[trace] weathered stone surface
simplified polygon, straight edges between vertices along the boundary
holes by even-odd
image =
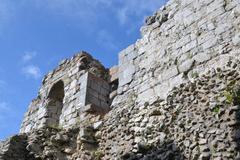
[[[31,156],[35,159],[76,159],[80,160],[101,159],[105,160],[118,159],[161,159],[165,160],[172,159],[239,159],[240,155],[239,149],[240,143],[239,139],[240,135],[239,126],[240,97],[238,81],[240,80],[239,43],[239,13],[240,4],[234,0],[170,0],[167,4],[146,20],[146,25],[141,28],[142,38],[119,54],[119,66],[107,70],[100,63],[84,52],[69,60],[65,60],[53,71],[46,75],[39,93],[39,97],[32,102],[23,121],[21,132],[29,132],[27,136],[16,144],[21,144],[21,148],[10,146],[8,142],[0,143],[0,157],[7,156],[13,153],[23,153],[16,159],[24,159],[20,156]],[[64,82],[64,87],[55,84],[61,80]],[[65,92],[64,96],[61,91],[52,88],[62,88]]]
[[[36,99],[31,103],[23,121],[20,132],[22,133],[29,132],[36,129],[46,126],[56,127],[61,126],[64,128],[68,128],[78,124],[77,123],[81,121],[78,115],[85,111],[89,103],[100,108],[94,111],[99,111],[99,115],[100,114],[106,113],[109,109],[110,104],[109,95],[111,91],[110,86],[107,81],[108,79],[108,74],[107,70],[98,61],[93,59],[90,55],[85,52],[81,52],[73,57],[71,60],[65,60],[52,72],[45,76],[43,85],[41,88],[37,99]],[[79,108],[83,108],[82,110]]]

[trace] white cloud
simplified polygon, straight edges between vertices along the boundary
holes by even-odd
[[[41,72],[39,67],[34,65],[30,65],[22,68],[22,72],[28,77],[31,77],[37,79],[41,77]]]
[[[22,58],[23,62],[27,62],[32,60],[32,59],[38,54],[34,51],[30,52],[25,52]]]

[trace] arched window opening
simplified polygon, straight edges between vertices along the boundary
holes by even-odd
[[[64,94],[65,96],[64,89],[64,85],[63,81],[60,81],[53,85],[49,93],[48,97],[47,114],[47,125],[50,126],[55,127],[59,126],[59,119],[62,112],[63,104]]]

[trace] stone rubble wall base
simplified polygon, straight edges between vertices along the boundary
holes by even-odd
[[[119,53],[119,66],[106,70],[100,63],[84,51],[69,60],[62,61],[57,68],[45,77],[37,98],[31,103],[23,121],[20,133],[31,132],[33,136],[29,136],[27,150],[38,158],[57,158],[62,157],[66,159],[90,159],[95,158],[107,160],[120,159],[210,159],[218,160],[225,159],[239,159],[240,155],[239,117],[240,93],[239,83],[240,79],[240,55],[240,5],[239,0],[169,0],[167,4],[151,16],[146,19],[146,25],[141,28],[142,38]],[[61,80],[64,82],[64,92],[63,107],[58,126],[48,126],[53,129],[42,130],[46,125],[49,114],[46,106],[49,102],[48,96],[53,86]],[[106,114],[98,114],[109,110],[110,106],[111,110]],[[73,129],[74,123],[77,130]]]

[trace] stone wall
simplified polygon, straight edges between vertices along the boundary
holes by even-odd
[[[34,129],[38,129],[47,125],[54,127],[60,127],[67,128],[80,123],[80,108],[84,108],[87,104],[92,104],[101,111],[104,112],[109,109],[109,102],[108,98],[110,91],[110,87],[106,81],[108,77],[108,71],[97,61],[92,58],[89,54],[83,52],[78,54],[69,60],[65,60],[54,70],[47,75],[46,76],[43,81],[43,84],[36,99],[32,101],[26,114],[21,127],[21,133],[28,132]]]
[[[107,114],[103,123],[103,127],[96,133],[96,137],[98,137],[99,145],[98,151],[102,153],[102,160],[110,160],[116,158],[125,160],[168,160],[173,159],[180,160],[189,159],[193,160],[197,159],[202,160],[218,160],[223,159],[234,160],[240,158],[240,82],[240,61],[230,60],[227,65],[214,69],[208,70],[208,72],[190,82],[183,83],[179,87],[175,87],[169,94],[166,101],[157,100],[152,103],[146,103],[143,105],[138,105],[134,96],[130,96]]]
[[[100,108],[100,113],[102,109],[103,112],[107,112],[109,110],[110,102],[109,98],[110,90],[110,86],[108,82],[101,79],[97,77],[96,77],[90,73],[88,73],[88,79],[87,84],[88,82],[88,91],[86,97],[86,104],[91,104],[99,107],[96,108]]]
[[[2,142],[0,142],[0,159],[3,160],[34,160],[35,158],[29,154],[28,150],[26,149],[27,145],[27,136],[25,135],[15,135],[17,136],[13,136]]]
[[[142,38],[119,54],[119,83],[118,94],[121,95],[116,98],[113,105],[115,105],[125,99],[131,92],[138,96],[137,102],[142,103],[149,101],[153,101],[157,99],[165,99],[169,91],[176,86],[197,76],[200,75],[210,68],[223,65],[228,61],[229,57],[238,57],[240,38],[239,39],[240,30],[239,25],[240,21],[239,16],[240,12],[239,7],[239,2],[235,0],[170,0],[166,5],[159,10],[152,16],[147,18],[145,26],[141,28]]]
[[[239,159],[240,138],[239,134],[240,114],[240,83],[239,49],[240,43],[240,2],[236,0],[171,0],[152,16],[146,18],[146,25],[141,28],[142,38],[119,54],[119,65],[108,70],[86,53],[79,54],[70,60],[63,61],[57,69],[47,75],[40,90],[38,98],[32,102],[21,127],[21,132],[28,132],[46,126],[50,128],[35,131],[31,133],[27,149],[36,157],[44,159],[49,158],[57,159],[61,157],[68,159],[91,159],[95,158],[107,160],[116,159],[210,159],[218,160],[223,159]],[[63,128],[49,125],[49,117],[56,122],[57,118],[50,116],[60,114],[52,105],[62,108],[59,123]],[[64,85],[64,99],[61,88],[61,80]],[[75,125],[77,129],[66,129]],[[108,104],[112,106],[110,113]],[[62,151],[58,146],[63,146]]]

